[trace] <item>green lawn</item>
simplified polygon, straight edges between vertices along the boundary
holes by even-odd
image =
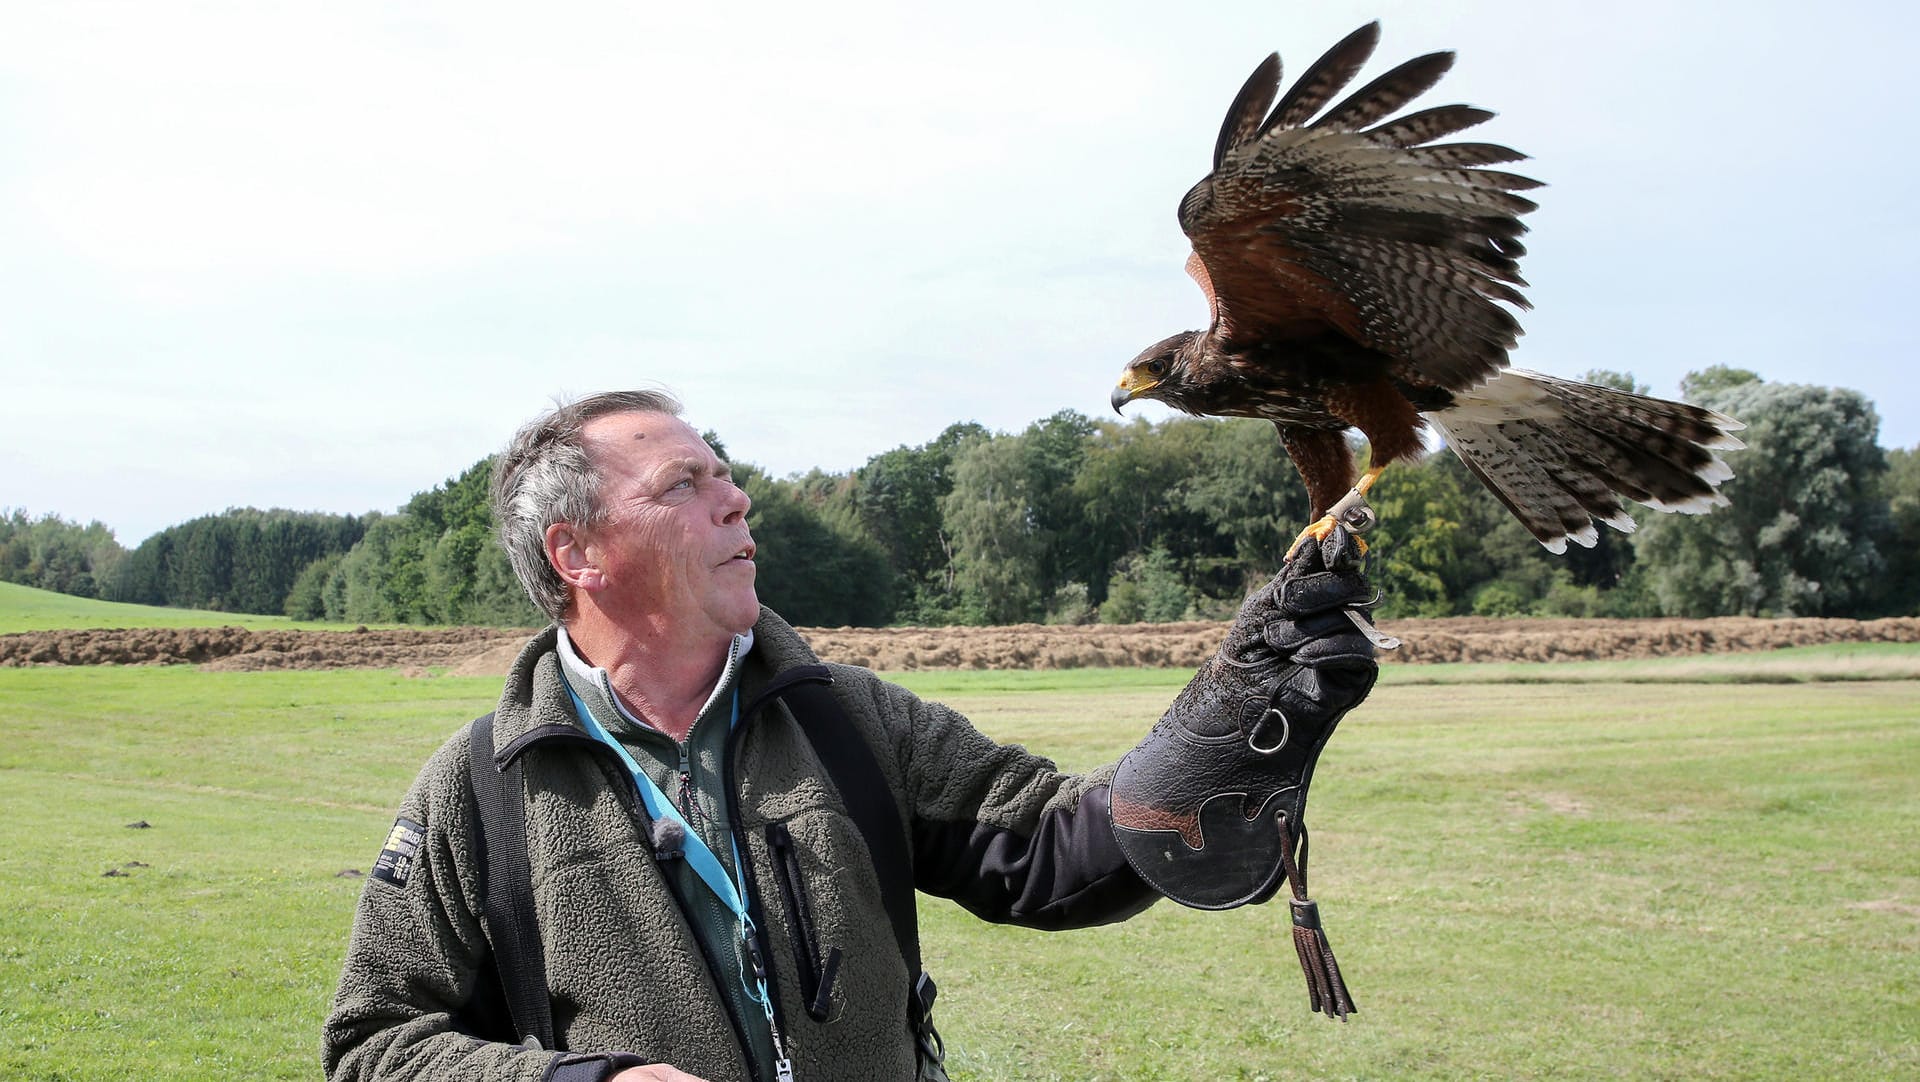
[[[941,983],[940,1018],[957,1079],[1347,1078],[1884,1078],[1920,1075],[1920,682],[1608,682],[1556,665],[1564,683],[1472,683],[1466,666],[1440,684],[1402,682],[1389,668],[1371,702],[1347,720],[1322,761],[1313,802],[1315,893],[1361,1012],[1344,1026],[1309,1014],[1281,908],[1204,914],[1165,904],[1120,927],[1050,935],[983,925],[943,901],[923,900],[927,966]],[[476,678],[407,679],[390,672],[203,673],[188,668],[0,669],[0,1033],[0,1079],[317,1078],[317,1036],[361,881],[337,873],[369,866],[413,771],[452,729],[489,706],[498,681]],[[1117,756],[1153,721],[1185,674],[928,674],[901,680],[963,709],[988,731],[1084,768]]]
[[[297,622],[286,617],[158,607],[87,599],[0,581],[0,634],[72,628],[210,627],[235,626],[256,629],[338,628],[349,625]]]

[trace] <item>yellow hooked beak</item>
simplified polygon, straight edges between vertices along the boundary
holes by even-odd
[[[1117,414],[1121,411],[1121,407],[1132,400],[1144,396],[1158,385],[1159,381],[1148,377],[1143,377],[1138,370],[1128,369],[1122,376],[1118,384],[1110,394],[1110,403]]]

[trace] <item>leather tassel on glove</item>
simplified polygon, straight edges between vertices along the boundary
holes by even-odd
[[[1307,895],[1306,868],[1308,837],[1304,827],[1296,837],[1290,829],[1285,813],[1280,812],[1276,822],[1282,836],[1282,863],[1293,894],[1291,905],[1294,945],[1309,987],[1311,1010],[1344,1021],[1349,1014],[1357,1012],[1321,923],[1318,907]]]

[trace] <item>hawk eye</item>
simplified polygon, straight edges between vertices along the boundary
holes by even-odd
[[[1165,375],[1167,368],[1167,364],[1165,360],[1161,359],[1156,359],[1149,362],[1146,366],[1148,372],[1155,377],[1161,377]]]

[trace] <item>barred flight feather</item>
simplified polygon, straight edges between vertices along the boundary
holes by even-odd
[[[1219,169],[1229,149],[1248,141],[1259,132],[1262,119],[1273,100],[1281,74],[1281,62],[1277,53],[1268,56],[1256,69],[1241,89],[1230,107],[1217,140],[1213,160],[1214,168]]]
[[[1432,168],[1467,168],[1527,160],[1527,156],[1498,145],[1483,143],[1451,143],[1402,148],[1401,153],[1412,163]],[[1545,186],[1538,181],[1527,187]]]
[[[1314,127],[1350,131],[1357,131],[1397,110],[1435,85],[1452,66],[1455,57],[1449,52],[1437,52],[1407,61],[1365,85],[1313,123]]]
[[[1464,105],[1455,104],[1428,108],[1385,121],[1365,133],[1375,141],[1403,148],[1417,147],[1485,122],[1495,115],[1489,110]],[[1505,148],[1498,148],[1510,154],[1517,153]]]
[[[1310,66],[1274,107],[1265,127],[1298,127],[1313,115],[1352,80],[1370,57],[1379,40],[1378,22],[1363,26],[1335,45]]]

